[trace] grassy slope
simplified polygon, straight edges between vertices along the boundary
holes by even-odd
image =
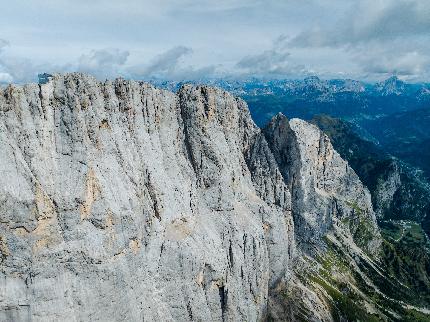
[[[348,258],[346,250],[332,243],[328,243],[328,251],[318,259],[323,269],[308,278],[312,283],[324,289],[332,305],[334,317],[339,320],[343,318],[349,321],[368,321],[385,319],[403,321],[430,321],[430,317],[420,312],[399,305],[400,301],[419,307],[425,307],[430,308],[430,254],[428,248],[428,240],[420,224],[411,220],[406,221],[392,220],[397,218],[396,207],[401,207],[402,198],[398,198],[391,210],[393,214],[387,214],[387,220],[381,221],[380,225],[384,239],[381,257],[377,264],[383,273],[379,274],[373,267],[364,261],[357,261],[358,268],[370,280],[373,287],[357,272],[357,268],[351,266],[354,259]],[[331,139],[335,148],[351,165],[370,190],[374,189],[378,178],[383,178],[392,161],[388,155],[378,150],[372,143],[362,140],[354,133],[349,125],[341,121],[324,116],[319,116],[313,120]],[[374,304],[378,312],[370,315],[363,307],[363,301],[369,301]],[[415,182],[406,182],[404,189],[411,189],[415,187]],[[348,278],[339,278],[339,272],[347,272]],[[409,191],[403,195],[413,195],[414,192]],[[406,209],[413,214],[413,209]],[[379,293],[376,289],[380,290],[385,296]]]

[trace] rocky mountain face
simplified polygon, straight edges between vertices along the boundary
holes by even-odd
[[[263,131],[254,125],[245,102],[222,90],[205,86],[182,86],[176,94],[144,83],[119,79],[102,83],[82,74],[53,75],[47,84],[3,87],[0,96],[0,321],[11,321],[191,321],[216,321],[307,320],[312,321],[394,319],[411,308],[404,303],[392,300],[392,308],[380,303],[388,297],[373,283],[372,276],[384,277],[381,257],[383,246],[368,190],[350,167],[333,148],[328,137],[315,126],[299,119],[289,120],[278,114]]]
[[[396,76],[392,76],[384,81],[380,82],[375,85],[375,92],[376,92],[383,96],[397,95],[398,96],[404,94],[406,90],[407,84],[402,81]]]

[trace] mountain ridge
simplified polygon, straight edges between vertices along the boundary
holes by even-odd
[[[379,298],[369,276],[382,276],[379,260],[383,246],[368,190],[355,173],[333,148],[328,138],[315,126],[301,120],[288,120],[279,114],[263,132],[256,126],[244,101],[214,87],[183,85],[177,94],[157,89],[146,83],[118,79],[101,83],[87,75],[75,73],[63,75],[57,74],[46,84],[7,87],[0,92],[0,146],[4,152],[0,157],[3,173],[0,177],[0,241],[2,288],[0,318],[43,321],[47,319],[138,320],[256,320],[272,319],[284,321],[298,319],[330,321],[338,319],[393,319],[411,314],[412,310],[395,299],[385,299],[390,306],[376,302],[360,291],[362,287]]]

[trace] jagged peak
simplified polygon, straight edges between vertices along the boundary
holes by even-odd
[[[304,82],[311,83],[316,82],[320,82],[321,80],[318,76],[314,75],[315,76],[311,76],[304,78]]]
[[[272,117],[272,119],[268,123],[263,130],[264,134],[269,141],[282,141],[286,144],[289,136],[291,135],[291,130],[288,118],[283,114],[279,113]]]
[[[280,123],[281,122],[288,122],[288,118],[282,113],[280,112],[278,113],[272,117],[270,121],[268,122],[267,126],[271,126],[271,125]]]
[[[395,75],[393,75],[387,79],[376,84],[375,88],[377,92],[379,92],[383,95],[398,95],[402,94],[405,89],[406,83],[401,80]]]
[[[394,75],[390,77],[383,81],[385,83],[401,82],[404,82],[402,81],[401,81],[397,75]]]
[[[71,82],[69,81],[81,82],[84,84],[94,84],[107,85],[111,84],[116,85],[135,85],[148,87],[162,91],[173,93],[175,92],[166,89],[162,87],[159,87],[150,82],[143,80],[138,80],[128,79],[120,76],[115,78],[109,79],[102,81],[90,74],[81,72],[72,72],[68,73],[55,73],[49,74],[49,81],[46,83],[63,82]],[[227,95],[233,97],[231,93],[224,89],[220,87],[211,85],[203,84],[197,84],[190,82],[184,82],[178,89],[176,93],[178,95],[182,92],[199,92],[197,91]],[[9,85],[12,86],[19,87],[19,85]],[[24,86],[28,84],[22,85]]]

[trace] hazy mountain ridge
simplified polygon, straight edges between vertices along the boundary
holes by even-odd
[[[322,79],[317,76],[310,76],[302,79],[262,79],[258,78],[240,79],[228,79],[230,78],[218,79],[203,78],[196,80],[192,80],[172,81],[154,78],[149,81],[152,83],[156,83],[162,87],[169,87],[173,89],[177,89],[181,86],[179,84],[199,82],[202,83],[218,84],[219,87],[232,89],[233,91],[237,90],[256,89],[264,87],[271,87],[286,91],[296,90],[299,87],[313,87],[317,89],[333,89],[337,91],[351,91],[358,92],[371,91],[376,92],[386,91],[390,89],[400,93],[408,90],[411,94],[422,88],[428,88],[430,84],[426,83],[410,83],[400,80],[397,76],[393,76],[383,81],[374,83],[350,79]]]
[[[219,87],[239,96],[277,95],[286,96],[296,99],[304,98],[308,99],[312,99],[323,102],[333,101],[337,96],[346,95],[362,99],[364,104],[367,99],[374,97],[403,96],[418,100],[427,100],[430,92],[430,84],[424,83],[407,83],[394,76],[377,83],[370,83],[349,79],[333,79],[325,80],[316,76],[312,76],[300,80],[282,79],[262,80],[257,78],[245,80],[207,79],[200,79],[196,81],[191,80],[187,81],[168,81],[156,79],[149,80],[156,86],[174,91],[178,90],[183,84],[206,84]]]

